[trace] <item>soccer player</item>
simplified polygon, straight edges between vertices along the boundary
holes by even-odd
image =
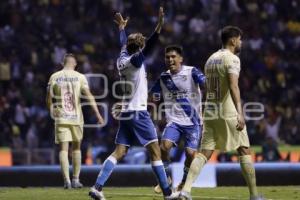
[[[240,60],[237,55],[241,49],[241,38],[242,32],[238,27],[230,26],[222,28],[221,37],[223,47],[219,50],[210,56],[205,65],[206,87],[206,102],[204,112],[204,129],[199,152],[195,157],[190,167],[186,182],[180,194],[180,199],[192,199],[190,195],[192,184],[199,174],[204,165],[210,158],[214,150],[218,149],[222,151],[228,151],[237,150],[239,156],[239,160],[243,175],[247,183],[250,193],[250,200],[259,200],[263,198],[258,195],[256,184],[255,169],[252,162],[250,151],[250,147],[244,119],[240,96],[240,92],[238,84],[240,69]]]
[[[74,70],[77,64],[74,54],[65,54],[63,61],[63,69],[51,75],[47,89],[47,106],[55,120],[55,143],[59,145],[60,149],[59,154],[59,159],[64,181],[64,189],[75,188],[81,188],[82,186],[79,180],[79,176],[81,167],[81,152],[80,148],[83,135],[83,116],[80,101],[81,93],[88,99],[91,106],[96,115],[99,124],[103,124],[103,119],[99,112],[94,98],[90,91],[86,77],[82,74]],[[68,154],[69,142],[72,142],[72,153],[73,175],[72,183],[70,180]]]
[[[105,161],[94,186],[90,190],[89,195],[94,199],[105,199],[102,190],[105,183],[109,177],[118,161],[125,156],[130,146],[136,138],[144,146],[145,146],[149,154],[153,171],[163,191],[164,199],[174,199],[174,196],[168,183],[166,174],[163,165],[156,132],[154,125],[147,111],[148,86],[146,76],[145,67],[143,63],[146,57],[157,40],[163,24],[164,18],[163,8],[161,7],[159,11],[158,22],[154,32],[145,44],[145,37],[140,33],[129,34],[128,39],[124,30],[128,22],[128,18],[124,20],[121,14],[117,13],[115,17],[115,22],[118,24],[120,33],[120,41],[122,48],[117,62],[117,66],[121,80],[123,81],[123,94],[124,92],[120,117],[119,129],[115,138],[116,147],[114,151]]]
[[[177,187],[177,191],[181,190],[185,182],[189,169],[191,163],[197,151],[200,139],[201,131],[201,123],[199,114],[201,114],[201,95],[200,86],[204,88],[205,78],[203,73],[195,67],[183,65],[183,51],[182,47],[175,45],[165,47],[165,63],[168,70],[162,73],[159,79],[152,88],[151,91],[154,97],[162,94],[164,102],[167,124],[163,133],[160,146],[165,169],[169,180],[171,180],[170,170],[169,167],[170,159],[169,152],[174,145],[176,147],[181,138],[184,138],[185,144],[185,151],[186,157],[184,171],[182,181]],[[154,189],[156,193],[162,192],[158,184]]]

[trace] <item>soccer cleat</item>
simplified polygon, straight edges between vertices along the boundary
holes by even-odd
[[[252,196],[251,195],[250,200],[264,200],[266,199],[262,196],[260,195],[258,196]]]
[[[64,182],[64,189],[71,189],[71,183],[69,182]]]
[[[72,183],[71,184],[72,188],[82,188],[83,186],[83,184],[78,181],[80,180],[72,180]]]
[[[179,191],[180,192],[184,186],[184,184],[186,183],[182,182],[176,187],[176,191]]]
[[[177,200],[179,198],[180,192],[173,192],[172,194],[168,196],[164,196],[164,200]]]
[[[192,198],[191,194],[187,192],[181,191],[178,199],[183,200],[192,200]]]
[[[96,200],[106,200],[102,191],[98,191],[95,187],[92,187],[89,192],[89,196],[93,199]]]

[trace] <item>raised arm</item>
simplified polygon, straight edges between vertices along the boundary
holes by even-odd
[[[115,16],[114,22],[118,25],[120,33],[120,43],[121,47],[124,47],[126,45],[127,41],[127,37],[126,35],[125,28],[129,19],[128,17],[125,19],[124,20],[121,14],[122,13],[116,13]]]
[[[143,48],[142,52],[144,55],[145,56],[150,52],[158,39],[158,37],[161,31],[164,21],[164,12],[163,7],[160,7],[158,17],[158,21],[154,32],[149,38],[146,42],[144,49]]]

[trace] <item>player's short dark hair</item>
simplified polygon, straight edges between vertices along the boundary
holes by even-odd
[[[146,38],[140,33],[133,33],[128,36],[126,48],[129,54],[130,55],[137,52],[137,51],[145,46],[145,40]]]
[[[165,48],[165,53],[167,53],[171,51],[174,51],[181,56],[183,55],[183,50],[182,46],[176,45],[170,45]]]
[[[63,58],[63,64],[66,64],[67,60],[67,59],[73,57],[71,58],[75,58],[75,55],[71,53],[66,53]]]
[[[234,37],[237,37],[242,36],[242,30],[239,28],[235,26],[227,26],[223,28],[221,32],[221,37],[222,45],[226,45],[229,40]]]

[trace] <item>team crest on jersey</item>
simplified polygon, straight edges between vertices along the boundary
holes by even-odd
[[[184,81],[188,80],[187,79],[187,75],[181,75],[181,79]]]

